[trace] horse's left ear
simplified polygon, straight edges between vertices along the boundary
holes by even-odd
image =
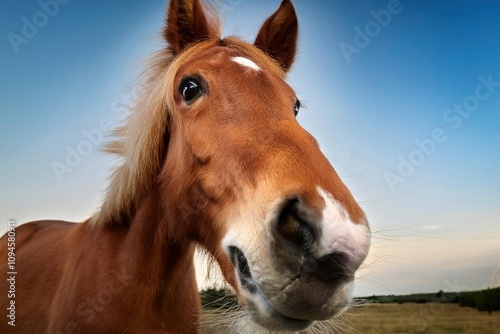
[[[253,44],[268,54],[278,62],[286,72],[288,72],[294,60],[296,54],[298,31],[298,21],[295,10],[290,0],[282,0],[281,4],[277,11],[266,20],[260,30]]]
[[[190,44],[207,39],[216,35],[216,27],[208,18],[199,0],[170,0],[165,27],[163,33],[164,38],[168,43],[170,50],[176,55],[183,51]]]

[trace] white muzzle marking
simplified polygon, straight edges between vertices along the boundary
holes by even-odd
[[[325,204],[322,215],[322,237],[319,241],[318,254],[316,255],[318,258],[336,252],[342,252],[348,254],[355,263],[360,263],[367,255],[370,244],[370,231],[366,223],[353,223],[346,210],[332,195],[321,188],[317,187],[319,194],[323,197]]]

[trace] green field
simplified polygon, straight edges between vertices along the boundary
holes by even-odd
[[[402,304],[373,304],[350,309],[342,318],[342,325],[338,320],[334,326],[328,325],[323,328],[312,333],[329,333],[364,334],[427,333],[433,334],[442,333],[500,334],[500,312],[494,312],[490,315],[486,312],[480,312],[474,309],[462,307],[456,304],[425,303],[425,304],[406,303]],[[219,333],[227,333],[228,330],[213,325],[209,328],[205,328],[202,332],[206,334]],[[213,311],[205,314],[204,318],[209,323],[213,324]],[[224,317],[226,322],[231,316],[226,313]],[[335,331],[335,327],[343,329]]]

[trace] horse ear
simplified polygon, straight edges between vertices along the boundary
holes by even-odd
[[[169,45],[170,50],[176,55],[182,51],[190,44],[207,39],[213,36],[215,28],[211,26],[210,22],[207,17],[199,0],[170,0],[165,27],[163,31],[163,35]]]
[[[254,45],[268,54],[278,62],[286,72],[288,72],[294,60],[296,53],[298,30],[298,21],[295,10],[290,0],[282,0],[281,4],[277,11],[270,16],[264,23],[259,32],[254,43]]]

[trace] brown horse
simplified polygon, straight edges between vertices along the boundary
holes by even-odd
[[[16,259],[15,298],[7,299],[6,264],[7,235],[1,239],[1,306],[3,312],[15,301],[15,328],[2,314],[1,333],[198,333],[201,308],[195,275],[193,256],[197,246],[203,247],[218,263],[227,282],[233,287],[243,311],[257,324],[271,330],[300,331],[319,321],[331,318],[341,313],[349,305],[355,272],[367,255],[371,238],[366,217],[319,148],[316,140],[298,124],[295,117],[300,107],[297,96],[284,79],[295,58],[298,28],[297,17],[290,1],[283,0],[278,10],[265,21],[253,45],[233,37],[222,39],[216,19],[196,0],[170,0],[164,36],[168,46],[153,57],[137,102],[126,124],[118,130],[116,140],[107,150],[122,156],[123,162],[113,174],[105,200],[99,212],[81,225],[59,221],[37,221],[20,226],[15,232]]]

